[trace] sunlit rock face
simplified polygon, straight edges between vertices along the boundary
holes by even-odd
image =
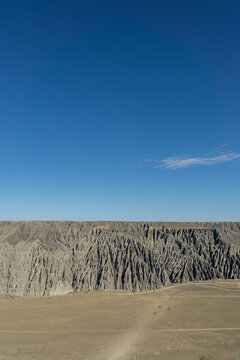
[[[161,223],[99,222],[31,222],[0,222],[0,297],[19,296],[59,295],[71,292],[91,290],[111,290],[118,289],[130,291],[141,291],[157,289],[170,284],[219,278],[232,279],[240,278],[240,223]]]

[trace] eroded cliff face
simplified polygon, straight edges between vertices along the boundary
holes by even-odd
[[[204,280],[216,278],[236,279],[240,277],[240,223],[136,223],[114,222],[0,222],[0,296],[36,296],[62,294],[73,291],[92,290],[108,290],[119,289],[131,291],[141,291],[159,288],[167,284],[196,280]]]

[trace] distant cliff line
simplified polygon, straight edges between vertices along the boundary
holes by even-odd
[[[0,223],[0,296],[37,296],[63,294],[72,291],[99,290],[115,290],[139,291],[152,290],[175,283],[182,283],[188,281],[207,280],[219,278],[230,279],[240,278],[240,223],[229,222],[209,223],[198,222],[194,223],[152,222],[79,222],[32,221],[12,222],[5,221]]]

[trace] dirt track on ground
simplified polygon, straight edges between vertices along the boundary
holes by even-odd
[[[227,360],[240,356],[240,311],[239,307],[240,289],[236,282],[225,282],[218,285],[216,281],[203,283],[192,283],[168,287],[155,291],[143,293],[95,292],[72,294],[47,298],[17,299],[0,301],[0,360],[68,360],[74,358],[81,360],[132,360],[136,359],[141,360],[172,360],[187,360],[198,359],[201,354],[208,353],[220,360]]]

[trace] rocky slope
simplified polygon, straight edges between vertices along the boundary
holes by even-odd
[[[0,296],[35,296],[61,294],[72,291],[114,289],[121,289],[132,291],[155,289],[167,284],[196,280],[203,280],[217,278],[225,278],[229,279],[240,278],[240,223],[138,223],[116,222],[0,222]]]

